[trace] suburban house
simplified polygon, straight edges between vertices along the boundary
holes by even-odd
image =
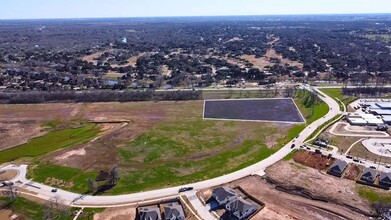
[[[162,220],[161,214],[160,213],[160,209],[157,207],[142,207],[144,208],[140,208],[140,220]]]
[[[346,168],[348,163],[342,160],[336,160],[332,165],[328,172],[328,174],[333,175],[339,177],[341,177],[343,173]]]
[[[381,172],[380,175],[380,180],[379,184],[383,186],[390,187],[391,187],[391,173]]]
[[[183,209],[181,205],[173,204],[167,205],[169,206],[164,207],[164,210],[165,220],[185,220],[185,215]]]
[[[245,219],[255,212],[258,208],[257,206],[250,203],[241,198],[237,198],[237,199],[231,202],[226,205],[226,209],[231,219],[239,220],[243,220]]]
[[[373,183],[375,179],[376,175],[376,170],[375,170],[371,168],[366,168],[363,172],[361,179],[361,180],[366,182],[369,183]]]
[[[238,196],[237,195],[234,190],[233,190],[228,187],[225,186],[221,187],[214,189],[212,193],[212,197],[216,200],[219,206],[221,206],[225,205],[230,202],[236,200]]]

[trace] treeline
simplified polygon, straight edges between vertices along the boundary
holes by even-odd
[[[102,90],[98,91],[79,92],[71,91],[67,91],[49,92],[41,91],[17,93],[0,93],[0,103],[9,104],[31,104],[35,103],[58,102],[121,102],[144,101],[171,101],[194,100],[198,100],[202,99],[202,91],[155,91],[151,90],[143,91],[117,91]]]
[[[342,88],[342,93],[347,96],[380,96],[383,94],[389,93],[391,92],[391,88],[387,87],[364,87],[348,88],[344,87],[346,88]]]

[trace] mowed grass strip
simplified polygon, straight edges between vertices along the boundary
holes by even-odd
[[[47,134],[43,136],[32,139],[27,143],[22,145],[17,146],[0,152],[0,164],[3,163],[27,157],[35,157],[43,155],[54,151],[63,148],[80,144],[85,143],[89,141],[99,133],[100,129],[94,125],[89,124],[84,126],[76,128],[54,131]]]
[[[95,178],[99,172],[84,172],[81,170],[76,168],[60,166],[52,164],[46,163],[39,163],[36,168],[30,169],[28,171],[28,178],[30,178],[37,182],[44,183],[48,177],[54,177],[57,179],[73,184],[72,188],[66,188],[66,190],[70,190],[75,192],[84,193],[89,190],[86,181],[88,178],[96,179]]]
[[[343,106],[341,106],[340,100],[345,106],[345,107],[352,102],[353,102],[358,99],[354,97],[351,97],[343,95],[342,90],[341,88],[325,88],[323,89],[318,89],[321,91],[332,98],[337,101],[337,102],[340,106],[340,110],[343,110]]]

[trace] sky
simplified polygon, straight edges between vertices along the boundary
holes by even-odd
[[[92,18],[115,17],[150,17],[173,16],[213,16],[236,15],[256,15],[309,14],[340,14],[363,13],[391,13],[391,0],[0,0],[0,19],[28,19],[51,18]]]

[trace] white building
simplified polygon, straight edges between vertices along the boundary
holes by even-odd
[[[361,118],[354,118],[348,117],[347,120],[351,125],[363,126],[367,125],[367,121]]]

